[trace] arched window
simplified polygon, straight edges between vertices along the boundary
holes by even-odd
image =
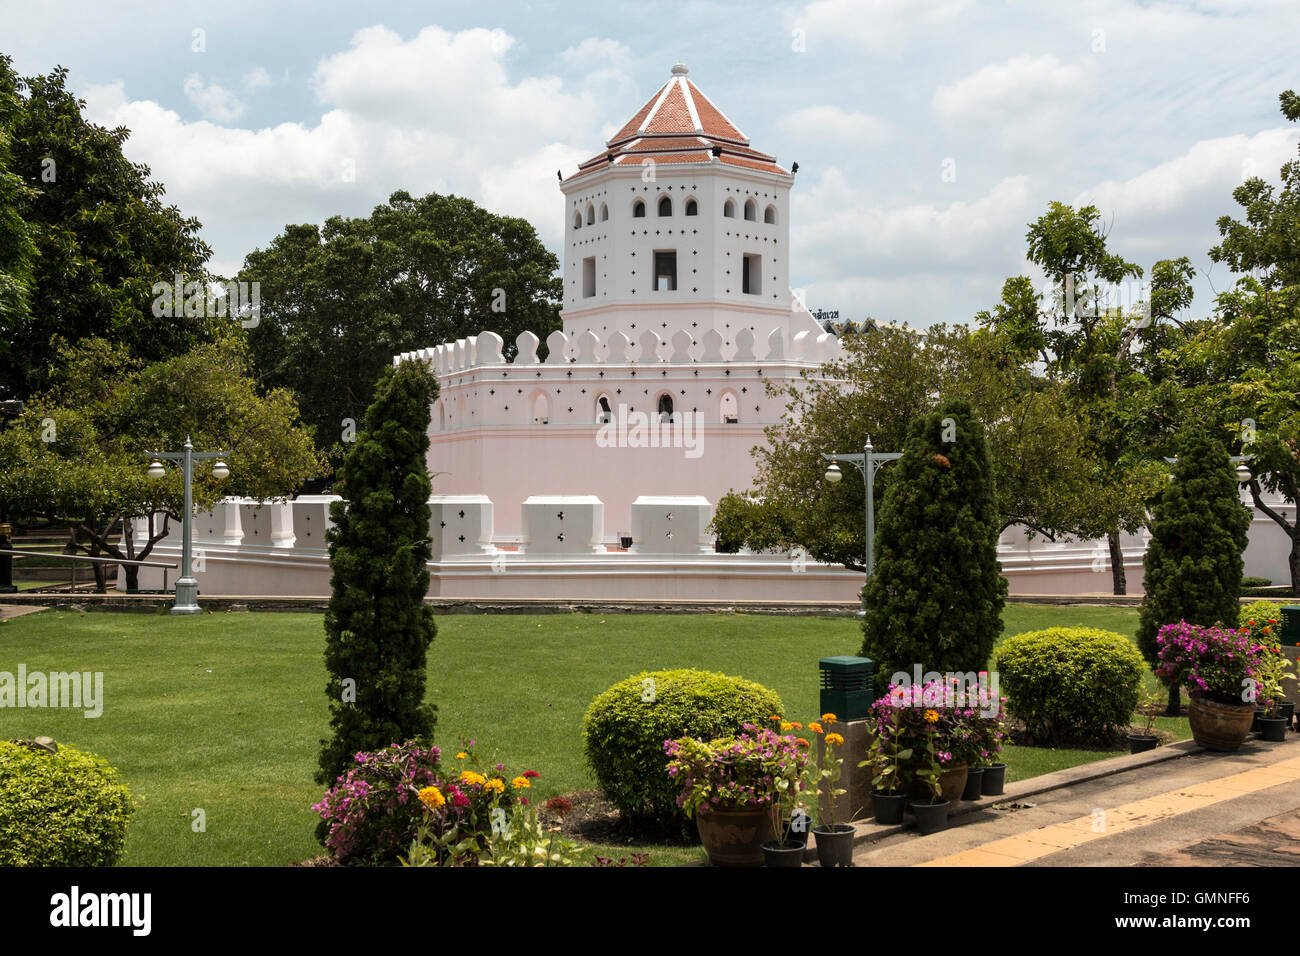
[[[639,199],[633,203],[633,216],[636,218],[641,218],[645,217],[645,203]]]
[[[593,205],[589,203],[586,210],[586,225],[592,225],[595,223],[595,210]]]
[[[685,207],[685,216],[698,216],[698,206],[697,202],[693,197],[687,200]]]
[[[613,411],[608,396],[602,394],[598,397],[595,410],[597,424],[607,424],[613,421]]]
[[[533,395],[531,404],[532,418],[533,424],[547,424],[549,421],[549,399],[545,393],[539,391]]]
[[[757,203],[752,197],[746,201],[744,208],[744,219],[748,221],[756,221],[757,217]]]
[[[580,211],[575,210],[573,221],[573,229],[579,229],[582,225],[582,216]]]
[[[739,403],[735,393],[729,390],[723,393],[720,398],[720,424],[734,424],[739,422]]]
[[[735,218],[735,204],[734,200],[729,199],[724,203],[723,212],[724,217]]]
[[[445,406],[441,400],[438,401],[438,427],[440,431],[446,430],[446,411]]]
[[[659,199],[658,206],[658,216],[663,217],[672,217],[672,201],[668,196],[664,196]]]
[[[602,222],[607,221],[609,217],[607,204],[602,203],[600,209],[600,219]]]
[[[764,214],[764,222],[767,224],[775,224],[777,220],[777,216],[776,209],[774,205],[769,204],[766,208]]]
[[[674,406],[672,396],[665,392],[658,397],[657,410],[660,416],[661,422],[670,422],[673,414]]]

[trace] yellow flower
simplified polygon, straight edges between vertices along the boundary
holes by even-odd
[[[482,786],[486,784],[486,778],[480,774],[470,771],[464,771],[461,776],[461,782],[468,785],[475,785]]]
[[[519,776],[512,781],[512,785],[515,789],[530,788],[531,785],[529,780],[525,777]]]
[[[835,722],[837,718],[835,714],[831,713],[827,713],[822,715],[821,720],[827,723],[831,723]]]
[[[484,789],[492,792],[503,793],[505,788],[504,780],[494,778],[484,783]]]
[[[783,722],[780,726],[781,731],[786,732],[790,731],[794,725],[789,722]]]
[[[809,729],[813,732],[819,734],[823,733],[823,729],[820,724],[816,722],[809,723]]]
[[[838,745],[843,744],[844,738],[839,733],[831,733],[826,735],[825,740],[828,745]]]
[[[926,722],[935,723],[939,721],[939,715],[934,709],[927,709],[924,714],[923,717]]]
[[[440,791],[437,787],[430,786],[422,789],[418,792],[418,798],[428,809],[435,810],[445,805],[446,800]]]
[[[457,759],[467,759],[468,755],[466,752],[461,752],[456,755]]]

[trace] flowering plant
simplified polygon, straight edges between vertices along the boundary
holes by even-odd
[[[803,775],[803,793],[810,795],[809,799],[816,802],[818,819],[825,825],[835,827],[836,799],[848,791],[835,787],[842,775],[843,759],[839,749],[845,741],[840,733],[824,731],[823,724],[829,726],[835,722],[836,716],[830,713],[822,715],[820,722],[809,723],[809,730],[823,738],[823,760],[820,766],[809,760]],[[823,816],[821,806],[828,808]]]
[[[793,798],[802,790],[802,774],[807,762],[807,742],[789,734],[782,736],[769,729],[761,729],[752,724],[743,724],[743,733],[735,737],[721,738],[706,743],[689,737],[666,741],[663,748],[670,759],[666,772],[682,787],[676,802],[692,816],[701,809],[759,807],[777,808],[787,823],[797,803]]]
[[[1266,667],[1264,656],[1267,649],[1248,633],[1219,626],[1203,627],[1182,622],[1161,626],[1157,634],[1158,659],[1157,674],[1170,684],[1183,683],[1193,698],[1235,704],[1253,701],[1258,695],[1260,679]]]

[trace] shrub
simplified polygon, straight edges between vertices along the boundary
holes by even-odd
[[[1242,588],[1262,588],[1271,586],[1272,583],[1270,579],[1257,576],[1243,576],[1241,583]]]
[[[983,671],[1002,627],[1001,614],[1007,589],[996,555],[1001,523],[995,505],[992,472],[983,429],[965,402],[951,401],[939,411],[913,420],[899,460],[891,467],[875,537],[875,569],[866,586],[863,655],[876,662],[876,673],[886,678],[898,672],[909,673],[918,662],[924,671]]]
[[[1008,638],[997,651],[997,667],[1010,711],[1024,723],[1028,735],[1036,741],[1052,743],[1106,741],[1113,739],[1122,728],[1127,727],[1137,703],[1144,664],[1143,656],[1130,639],[1113,632],[1081,627],[1064,627],[1024,633]]]
[[[675,801],[681,789],[667,773],[668,758],[664,751],[665,741],[689,737],[706,741],[739,734],[746,723],[765,725],[771,716],[784,713],[779,695],[757,683],[716,673],[681,669],[640,673],[617,683],[595,698],[585,714],[583,732],[585,756],[605,796],[630,820],[674,827],[684,825],[686,817]]]
[[[1183,622],[1162,626],[1157,635],[1159,662],[1156,674],[1173,686],[1184,684],[1193,698],[1207,699],[1227,704],[1241,704],[1255,699],[1246,687],[1254,680],[1256,692],[1267,668],[1266,657],[1269,650],[1248,632],[1214,626],[1204,627]]]
[[[1281,604],[1269,601],[1257,601],[1241,607],[1238,618],[1238,630],[1247,632],[1258,642],[1268,644],[1279,644],[1283,620]]]
[[[98,757],[61,746],[56,752],[17,742],[0,742],[0,866],[113,866],[123,851],[128,823],[134,808],[130,793],[114,769]]]
[[[429,587],[429,480],[424,453],[428,450],[429,403],[437,394],[437,384],[422,362],[406,362],[386,369],[377,386],[375,399],[366,412],[366,426],[339,469],[338,488],[348,500],[331,504],[332,528],[327,532],[332,592],[325,618],[325,658],[332,737],[321,741],[319,783],[327,784],[343,773],[355,753],[377,750],[399,740],[431,740],[436,718],[436,706],[425,702],[427,650],[436,634],[432,608],[424,603]]]
[[[1201,429],[1179,434],[1174,479],[1162,490],[1154,504],[1150,526],[1152,537],[1144,558],[1144,593],[1136,642],[1147,662],[1156,668],[1158,661],[1157,633],[1162,626],[1182,621],[1204,626],[1220,623],[1231,628],[1237,624],[1243,568],[1242,553],[1246,546],[1251,513],[1241,502],[1238,484],[1225,447]],[[1179,710],[1179,688],[1170,683],[1167,714],[1176,716]]]

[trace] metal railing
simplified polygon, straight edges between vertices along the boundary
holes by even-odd
[[[163,568],[163,592],[167,591],[167,580],[168,570],[175,570],[177,564],[112,558],[105,558],[86,555],[58,553],[54,552],[10,549],[0,549],[0,553],[14,556],[52,558],[71,562],[70,571],[69,591],[76,591],[76,562],[98,563]]]

